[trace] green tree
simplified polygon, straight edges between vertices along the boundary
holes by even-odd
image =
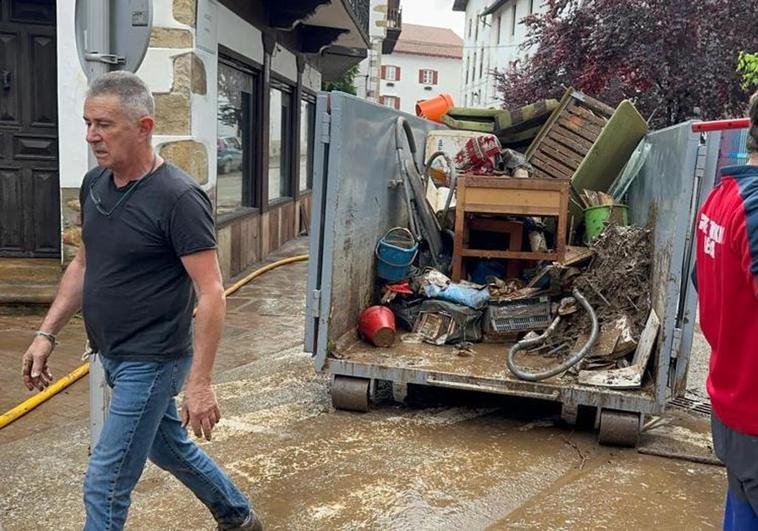
[[[758,86],[758,53],[751,53],[741,52],[738,61],[738,73],[741,74],[743,81],[743,88],[746,90],[750,90],[753,88]]]
[[[357,64],[342,75],[339,79],[322,83],[322,90],[329,92],[330,91],[339,91],[354,95],[358,94],[355,84],[355,79],[359,72]]]

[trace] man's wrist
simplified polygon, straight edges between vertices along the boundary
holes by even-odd
[[[210,375],[196,375],[190,374],[187,380],[187,385],[194,386],[211,386],[211,379]]]
[[[42,338],[50,343],[54,348],[58,343],[56,335],[42,330],[38,330],[34,332],[35,338]]]

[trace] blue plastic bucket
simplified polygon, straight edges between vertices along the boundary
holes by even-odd
[[[377,260],[376,273],[379,278],[392,282],[402,280],[408,276],[410,267],[417,255],[418,245],[410,231],[401,227],[395,227],[387,232],[378,242],[375,251]]]

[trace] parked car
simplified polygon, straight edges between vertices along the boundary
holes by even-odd
[[[234,170],[241,170],[243,159],[243,153],[241,143],[239,137],[229,137],[220,137],[217,141],[217,166],[219,173],[228,173]]]

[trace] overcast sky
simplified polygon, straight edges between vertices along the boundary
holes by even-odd
[[[402,16],[403,22],[430,26],[447,27],[462,37],[464,29],[464,12],[452,12],[453,0],[401,0]]]

